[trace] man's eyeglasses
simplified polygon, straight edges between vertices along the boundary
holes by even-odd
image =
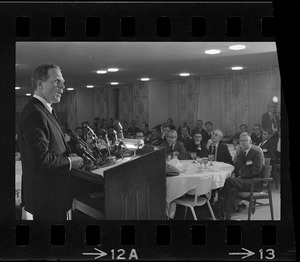
[[[239,140],[239,142],[244,142],[242,143],[250,141],[252,140],[250,140]]]
[[[253,130],[260,130],[260,128],[253,128]]]
[[[173,136],[173,137],[172,136],[168,136],[168,138],[172,138],[177,138],[177,136]]]

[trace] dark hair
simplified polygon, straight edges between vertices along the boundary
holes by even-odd
[[[243,126],[247,127],[245,128],[248,129],[248,128],[246,124],[242,124],[238,127],[241,128]]]
[[[204,124],[207,125],[208,124],[212,126],[214,124],[210,121],[208,121]]]
[[[273,135],[274,133],[272,129],[270,128],[266,128],[262,130],[266,132],[270,135]]]
[[[203,125],[203,121],[201,120],[197,120],[197,122],[201,122]]]
[[[48,79],[48,70],[51,69],[58,69],[60,72],[61,70],[58,65],[52,64],[43,64],[39,66],[38,66],[33,72],[31,76],[31,82],[33,90],[34,91],[36,90],[37,86],[37,81],[40,80],[44,81]]]
[[[254,124],[254,126],[258,126],[261,130],[261,125],[259,124]]]
[[[76,127],[75,131],[76,130],[77,131],[79,129],[83,130],[82,129],[82,127]]]
[[[147,129],[148,127],[149,129],[149,127],[148,123],[144,122],[143,123]]]

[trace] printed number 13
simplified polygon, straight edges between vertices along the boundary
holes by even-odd
[[[266,259],[271,260],[275,258],[275,250],[273,249],[267,249],[266,251],[267,253],[265,257]],[[264,259],[264,253],[263,249],[261,249],[259,250],[260,254],[260,259]]]

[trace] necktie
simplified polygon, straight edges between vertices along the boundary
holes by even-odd
[[[216,148],[214,144],[212,147],[212,154],[213,154],[217,153],[215,152],[215,148]]]
[[[246,151],[244,152],[243,153],[243,161],[245,161],[247,155]]]
[[[273,117],[273,124],[275,130],[277,128],[276,123],[275,114]]]

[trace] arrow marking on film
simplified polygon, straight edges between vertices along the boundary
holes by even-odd
[[[93,249],[97,251],[100,253],[81,253],[84,255],[92,255],[97,256],[93,259],[97,259],[105,256],[108,255],[107,253],[100,250],[96,248]]]
[[[255,253],[251,251],[244,248],[240,248],[245,251],[246,251],[246,253],[244,252],[239,252],[229,253],[229,255],[245,255],[241,258],[243,259],[251,256],[255,254]]]

